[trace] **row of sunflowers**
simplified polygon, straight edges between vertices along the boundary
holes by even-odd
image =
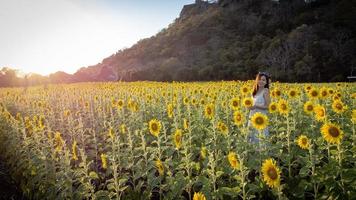
[[[335,83],[309,84],[275,83],[270,87],[271,101],[268,114],[258,113],[249,118],[249,109],[252,105],[251,91],[253,82],[229,81],[230,82],[168,83],[149,82],[117,83],[86,83],[63,85],[54,85],[25,88],[0,88],[0,155],[11,170],[13,176],[26,196],[31,199],[250,199],[350,199],[356,195],[355,141],[356,137],[355,131],[356,113],[355,106],[356,88],[354,83]],[[249,142],[253,131],[258,133],[258,143]],[[262,132],[267,126],[270,134],[266,137]]]

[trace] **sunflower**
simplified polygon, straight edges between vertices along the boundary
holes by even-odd
[[[227,104],[225,103],[227,102],[223,101],[221,103],[221,107],[225,109]]]
[[[38,127],[41,131],[42,130],[45,128],[45,117],[42,115],[41,115],[38,120]]]
[[[167,105],[167,114],[169,118],[172,118],[173,116],[173,106],[171,103]]]
[[[329,94],[332,95],[333,95],[335,91],[333,90],[335,89],[329,88],[328,91]]]
[[[21,113],[17,113],[15,119],[20,122],[21,120],[22,122],[22,118]]]
[[[277,166],[275,161],[272,159],[268,159],[263,162],[261,170],[263,177],[263,179],[269,187],[273,188],[275,187],[279,187],[280,183],[280,170]]]
[[[244,85],[240,88],[240,92],[244,95],[246,95],[250,92],[249,88],[245,85]]]
[[[108,136],[112,139],[114,139],[114,131],[112,127],[110,127],[108,131]]]
[[[228,156],[228,160],[230,164],[233,169],[238,169],[239,167],[239,163],[235,153],[233,152],[229,152]]]
[[[74,141],[72,145],[72,159],[74,160],[78,160],[77,153],[77,143],[74,139]]]
[[[327,88],[323,87],[320,89],[320,97],[324,99],[328,97],[329,93]]]
[[[278,104],[274,102],[272,102],[269,106],[269,112],[271,113],[275,113],[276,112],[278,108]]]
[[[184,130],[187,130],[189,128],[189,124],[188,120],[184,118],[183,121],[183,126]]]
[[[161,159],[160,161],[159,159],[155,161],[155,165],[158,171],[160,176],[163,176],[164,174],[164,167],[161,161]]]
[[[297,90],[293,89],[290,89],[288,92],[289,99],[290,98],[294,98],[298,96],[298,94]]]
[[[182,130],[180,129],[176,129],[176,130],[173,137],[174,143],[176,147],[176,149],[179,149],[181,147],[182,141]]]
[[[332,107],[333,111],[339,114],[342,114],[346,109],[347,111],[347,106],[344,105],[342,101],[338,100],[334,101],[333,100]]]
[[[55,147],[55,151],[57,152],[61,151],[63,146],[64,146],[65,143],[61,136],[61,133],[60,132],[56,132],[54,138]]]
[[[343,138],[343,134],[344,134],[342,130],[340,129],[338,125],[331,123],[325,123],[320,129],[323,136],[325,140],[329,143],[335,144],[339,144],[342,138]]]
[[[111,100],[111,106],[114,108],[115,107],[117,103],[115,99],[113,97]]]
[[[317,104],[314,108],[315,118],[317,121],[323,121],[326,117],[326,112],[324,107],[318,104],[318,106]]]
[[[354,93],[352,93],[351,96],[352,99],[356,99],[356,92]]]
[[[217,127],[220,132],[226,136],[228,134],[229,130],[226,124],[220,121],[219,123],[218,121]]]
[[[235,111],[233,115],[234,124],[238,126],[241,126],[243,124],[244,120],[242,113],[238,111]]]
[[[251,118],[252,125],[257,129],[260,130],[262,130],[266,128],[268,124],[268,120],[267,116],[259,112],[256,112]]]
[[[205,146],[203,146],[202,148],[201,146],[200,155],[202,159],[205,159],[207,155],[207,150]]]
[[[201,99],[200,100],[200,105],[205,105],[205,99],[203,98]]]
[[[84,105],[84,107],[88,109],[89,107],[89,102],[87,100]]]
[[[281,97],[282,93],[278,88],[275,88],[272,92],[272,96],[276,98],[277,98]]]
[[[355,125],[356,121],[356,111],[355,108],[352,112],[352,116],[351,119],[352,123],[354,123]]]
[[[123,123],[120,127],[121,133],[124,134],[126,133],[127,129],[126,125],[124,124]]]
[[[253,99],[251,97],[247,97],[243,99],[243,105],[247,108],[252,107],[253,103]]]
[[[280,99],[278,103],[278,109],[279,113],[286,115],[289,113],[290,109],[290,108],[287,101],[283,99]]]
[[[107,155],[102,153],[101,155],[102,167],[103,169],[107,169]]]
[[[183,104],[186,105],[188,105],[189,104],[189,100],[186,96],[183,100]]]
[[[315,88],[313,88],[308,91],[309,98],[314,99],[318,98],[319,96],[319,91]]]
[[[206,118],[208,119],[212,119],[214,116],[215,109],[213,104],[211,103],[205,106],[205,111],[204,113]]]
[[[332,97],[332,100],[335,101],[341,100],[340,96],[339,95],[338,96],[336,92]]]
[[[161,127],[161,122],[155,119],[152,119],[149,123],[149,130],[151,134],[157,137],[158,137]]]
[[[64,113],[64,117],[68,117],[71,113],[71,111],[69,110],[65,110]]]
[[[240,99],[236,97],[235,97],[231,99],[230,104],[231,108],[234,110],[235,110],[239,109],[239,105]]]
[[[311,101],[307,101],[304,105],[304,112],[309,115],[313,114],[314,110],[314,106],[312,102]]]
[[[309,84],[308,84],[304,86],[305,91],[308,92],[311,88],[312,90],[312,86]]]
[[[310,145],[309,146],[309,141],[307,137],[304,135],[300,135],[297,140],[297,143],[300,148],[304,149],[308,149]]]
[[[193,200],[206,200],[206,198],[204,194],[200,192],[196,193],[195,191],[193,198]]]
[[[194,107],[195,106],[199,103],[198,102],[196,98],[192,98],[191,103]]]

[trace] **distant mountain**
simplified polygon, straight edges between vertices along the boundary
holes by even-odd
[[[91,67],[93,72],[96,67],[95,75],[94,80],[120,80],[131,81],[140,80],[173,81],[212,80],[251,79],[258,70],[268,70],[275,79],[282,81],[343,81],[351,73],[352,67],[356,69],[356,45],[355,41],[356,33],[356,1],[350,0],[273,0],[222,0],[212,3],[197,0],[194,4],[184,6],[179,17],[174,22],[154,36],[141,40],[130,48],[118,52],[105,59],[99,64]]]
[[[152,37],[140,40],[136,44],[129,48],[121,50],[106,58],[99,64],[82,68],[72,75],[57,73],[50,75],[48,82],[57,83],[66,82],[100,81],[114,81],[118,80],[129,81],[145,80],[166,81],[237,80],[244,80],[253,78],[257,71],[269,71],[274,80],[295,82],[302,81],[345,81],[347,76],[356,71],[356,1],[352,0],[232,0],[207,1],[197,0],[192,4],[184,6],[178,18],[168,26]]]

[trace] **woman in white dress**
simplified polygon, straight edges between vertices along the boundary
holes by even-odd
[[[253,88],[252,96],[253,100],[253,104],[254,105],[249,108],[250,109],[248,125],[252,129],[251,134],[249,137],[250,142],[254,143],[258,143],[258,131],[252,127],[252,125],[250,121],[251,117],[257,112],[259,112],[263,114],[268,115],[268,111],[270,102],[271,102],[270,98],[269,89],[269,82],[270,78],[267,73],[263,72],[259,72],[256,77],[256,80],[254,85]],[[269,135],[268,127],[266,127],[262,132],[265,137]]]

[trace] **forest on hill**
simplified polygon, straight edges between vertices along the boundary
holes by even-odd
[[[165,81],[247,80],[252,78],[257,71],[268,71],[275,80],[286,82],[310,82],[347,81],[347,76],[355,75],[356,61],[356,1],[351,0],[221,0],[212,2],[197,0],[194,4],[184,6],[178,18],[168,26],[152,37],[140,40],[130,48],[120,50],[96,65],[82,68],[72,75],[62,72],[58,72],[47,77],[33,75],[22,78],[14,77],[13,69],[3,68],[0,72],[0,86],[52,83],[65,83],[89,81],[136,81],[140,80]]]

